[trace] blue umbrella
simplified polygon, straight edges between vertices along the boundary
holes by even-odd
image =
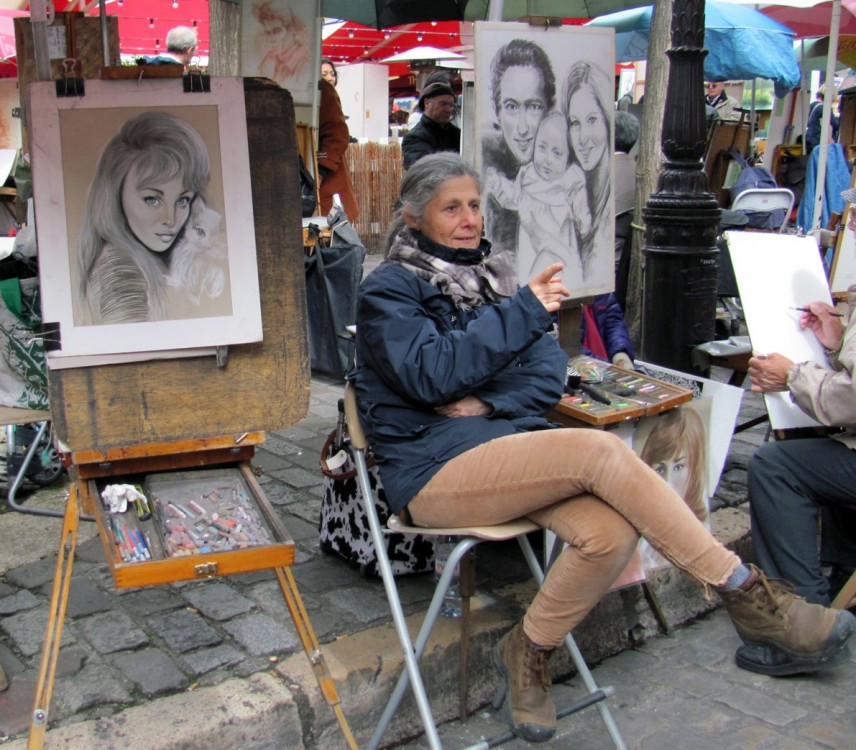
[[[747,6],[709,0],[705,3],[705,46],[710,52],[705,58],[705,80],[719,81],[764,78],[773,80],[776,95],[780,97],[800,85],[800,71],[793,52],[794,32],[778,22]],[[616,31],[616,57],[618,62],[646,60],[653,5],[608,14],[594,19],[586,25],[613,27]]]

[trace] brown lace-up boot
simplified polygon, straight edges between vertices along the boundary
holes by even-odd
[[[556,727],[556,709],[549,692],[550,680],[548,669],[548,661],[553,651],[536,645],[525,635],[522,620],[510,630],[496,645],[493,652],[493,661],[505,680],[498,691],[494,705],[498,710],[509,691],[509,698],[512,729],[522,739],[535,743],[548,741],[554,735]]]
[[[785,581],[767,579],[761,570],[751,566],[751,577],[739,589],[719,592],[740,637],[749,647],[763,647],[776,654],[776,659],[765,665],[769,659],[741,658],[738,650],[738,666],[767,674],[780,675],[816,671],[838,663],[841,652],[847,648],[847,641],[856,631],[856,618],[849,612],[830,609],[816,604],[810,604],[794,593],[791,585]],[[741,650],[751,656],[757,649]]]

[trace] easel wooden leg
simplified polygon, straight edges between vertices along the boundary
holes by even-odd
[[[292,618],[322,693],[336,716],[348,747],[352,750],[358,750],[358,746],[353,736],[341,706],[336,686],[323,655],[289,567],[278,567],[275,571]]]
[[[48,721],[48,713],[52,696],[57,662],[68,599],[78,531],[80,511],[76,489],[72,483],[66,505],[61,540],[58,552],[43,651],[36,689],[34,707],[28,737],[28,750],[39,750],[43,747]]]
[[[670,633],[670,628],[660,605],[659,601],[647,581],[641,582],[643,594],[659,625],[663,633],[667,635]]]
[[[474,594],[475,582],[475,573],[474,550],[470,549],[462,558],[459,565],[459,589],[461,597],[460,638],[460,666],[459,689],[459,721],[466,722],[468,713],[468,690],[470,629],[470,620],[471,598]]]

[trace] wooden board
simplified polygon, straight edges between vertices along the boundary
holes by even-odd
[[[289,92],[258,79],[246,79],[245,88],[253,204],[264,337],[263,342],[230,347],[226,367],[219,367],[212,356],[49,371],[49,392],[56,434],[64,451],[105,450],[120,446],[242,434],[246,432],[275,430],[299,422],[308,411],[310,381],[303,251],[293,105]]]
[[[78,12],[57,13],[53,24],[48,27],[49,35],[56,28],[64,30],[66,56],[79,62],[78,75],[84,78],[99,78],[103,65],[103,48],[100,17],[87,17]],[[23,101],[27,85],[31,82],[38,80],[36,65],[32,23],[29,17],[14,18],[18,74],[18,87]],[[108,58],[113,65],[119,65],[120,51],[118,27],[118,18],[111,16],[106,18]],[[51,78],[56,81],[64,77],[65,66],[62,58],[50,59]],[[22,127],[22,143],[24,154],[29,152],[28,131]]]

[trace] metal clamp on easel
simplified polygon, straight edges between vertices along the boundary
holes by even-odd
[[[188,68],[188,72],[183,76],[183,88],[185,93],[210,93],[210,76],[202,73],[201,68],[197,65],[193,65]]]
[[[85,95],[85,91],[84,80],[81,75],[81,64],[79,60],[75,58],[66,58],[62,64],[62,78],[56,81],[56,95],[59,97],[69,97],[74,96],[81,97]]]
[[[562,18],[536,15],[529,15],[520,18],[519,20],[527,23],[531,26],[538,27],[543,27],[544,29],[561,27],[564,24]]]

